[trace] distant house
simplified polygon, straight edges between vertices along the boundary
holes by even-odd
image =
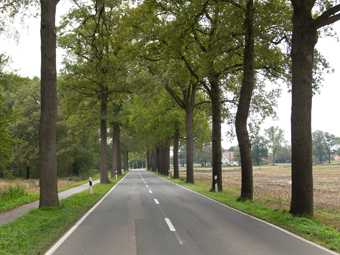
[[[234,154],[234,152],[228,151],[224,151],[222,154],[222,164],[225,166],[238,166],[238,161],[235,161],[233,156]]]

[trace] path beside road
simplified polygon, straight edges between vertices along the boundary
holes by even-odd
[[[33,209],[35,209],[39,207],[39,201],[37,201],[17,207],[8,211],[2,212],[0,214],[0,227],[20,217],[28,212]],[[59,196],[59,200],[61,200],[75,194],[85,190],[89,188],[89,184],[87,183],[82,185],[81,185],[67,190],[59,193],[58,196]],[[92,181],[93,185],[100,182],[100,179],[96,179],[98,180]]]

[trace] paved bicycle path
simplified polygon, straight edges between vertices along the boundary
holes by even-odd
[[[20,206],[15,208],[8,211],[1,212],[0,215],[0,227],[20,217],[28,212],[33,209],[35,209],[39,207],[39,200],[31,203]],[[89,184],[87,183],[73,188],[71,188],[65,191],[58,193],[59,199],[60,200],[61,200],[68,197],[72,195],[83,191],[89,188]],[[98,179],[92,182],[93,185],[99,183],[101,179]]]

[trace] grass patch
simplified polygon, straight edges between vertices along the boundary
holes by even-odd
[[[97,184],[93,186],[93,193],[91,196],[88,190],[78,193],[60,201],[60,208],[44,208],[34,209],[16,220],[5,225],[0,228],[0,254],[42,254],[66,231],[84,214],[108,192],[126,173],[117,180],[110,178],[111,184]]]
[[[25,192],[24,188],[23,188],[19,186],[13,187],[15,186],[8,186],[7,188],[0,190],[0,202],[2,202],[14,199],[27,195],[27,192]]]
[[[340,250],[340,232],[317,219],[307,216],[303,216],[297,217],[292,215],[285,210],[277,209],[273,209],[265,205],[248,200],[244,201],[237,201],[238,192],[233,191],[221,192],[217,194],[209,191],[211,187],[209,182],[201,181],[195,181],[198,185],[186,183],[184,176],[179,179],[170,179],[169,177],[155,174],[169,180],[182,186],[197,192],[238,210],[263,220],[278,226],[332,250],[339,252]],[[317,211],[316,214],[319,214],[328,219],[335,216]]]
[[[7,199],[2,200],[2,190],[0,193],[1,193],[0,198],[0,212],[1,212],[12,209],[19,206],[33,202],[40,199],[40,192],[35,193],[31,194],[26,194],[28,193],[23,191],[25,190],[19,186],[17,187],[9,186],[9,189],[16,189],[23,190],[20,192],[15,192],[16,195],[9,197],[7,195]],[[83,184],[88,183],[88,179],[80,182],[74,183],[68,186],[62,187],[58,189],[58,192],[61,192],[77,186],[79,186]],[[92,179],[94,180],[100,178],[100,177],[101,176],[97,175]]]

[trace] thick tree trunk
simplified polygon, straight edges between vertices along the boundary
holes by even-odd
[[[107,115],[107,110],[108,92],[108,88],[104,86],[101,86],[101,124],[100,129],[101,135],[101,139],[100,164],[100,173],[101,177],[100,179],[100,183],[108,183],[110,182],[108,178],[107,159],[107,123],[106,119]]]
[[[151,154],[149,149],[147,152],[147,170],[150,170],[151,168]]]
[[[124,151],[124,171],[128,171],[129,167],[128,166],[128,151]]]
[[[156,168],[158,173],[160,173],[160,148],[158,147],[156,147],[156,162],[155,160],[156,164]]]
[[[119,175],[123,174],[122,173],[122,161],[121,156],[122,158],[121,148],[120,133],[120,125],[118,125],[118,142],[117,157],[117,167],[118,171],[117,169]]]
[[[168,175],[170,159],[169,156],[169,146],[162,144],[160,147],[159,153],[160,155],[160,160],[159,164],[160,166],[159,173],[161,173],[163,175]]]
[[[244,62],[244,73],[237,112],[236,117],[236,131],[239,145],[241,160],[241,198],[253,200],[253,170],[251,149],[251,145],[247,128],[247,123],[254,84],[254,46],[253,23],[253,0],[248,0],[245,21],[245,37]]]
[[[113,123],[113,132],[112,151],[112,162],[111,173],[111,177],[114,177],[117,170],[118,175],[121,175],[121,159],[120,140],[120,127],[118,123]]]
[[[28,165],[26,168],[26,179],[30,179],[30,168]]]
[[[193,107],[189,104],[187,104],[186,107],[186,155],[186,159],[187,171],[186,182],[189,183],[194,183],[194,179],[193,160]]]
[[[40,174],[40,200],[39,207],[48,206],[59,206],[57,183],[57,166],[56,143],[57,106],[57,84],[56,61],[56,37],[55,20],[56,6],[59,1],[57,0],[41,0],[41,83],[41,115],[39,131]]]
[[[212,190],[215,190],[214,179],[217,175],[218,186],[218,190],[221,191],[223,190],[222,181],[222,163],[221,140],[221,110],[220,95],[219,78],[219,74],[215,74],[210,77],[211,92],[212,112]]]
[[[317,41],[317,29],[312,24],[311,10],[313,6],[313,1],[309,1],[309,8],[307,3],[299,1],[294,1],[296,5],[294,5],[293,19],[292,51],[291,53],[292,61],[292,115],[291,119],[292,145],[292,196],[290,208],[290,212],[295,215],[300,215],[304,214],[313,215],[313,185],[312,162],[312,146],[311,123],[312,95],[313,60],[314,48]]]
[[[151,153],[151,163],[152,171],[155,172],[157,171],[156,155],[156,154],[155,150],[154,152],[153,150]]]
[[[179,170],[178,159],[179,141],[179,134],[180,136],[179,130],[177,127],[176,130],[174,138],[173,156],[173,162],[174,176],[172,176],[176,179],[179,179]]]

